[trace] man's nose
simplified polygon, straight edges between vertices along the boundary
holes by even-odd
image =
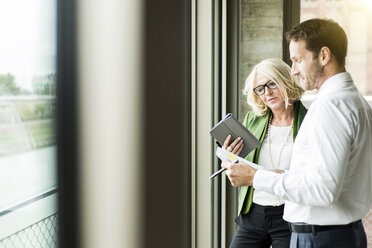
[[[295,76],[295,75],[299,74],[299,72],[297,68],[293,63],[291,69],[291,74]]]

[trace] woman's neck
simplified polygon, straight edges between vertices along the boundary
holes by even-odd
[[[285,108],[278,110],[272,110],[272,114],[273,114],[271,121],[271,125],[281,127],[287,126],[291,125],[291,123],[293,119],[293,104],[290,104],[287,109]]]

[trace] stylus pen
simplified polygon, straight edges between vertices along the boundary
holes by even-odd
[[[227,169],[225,168],[221,168],[221,169],[211,175],[209,179],[211,179],[215,177]],[[234,163],[238,163],[239,161],[237,158],[234,162]]]

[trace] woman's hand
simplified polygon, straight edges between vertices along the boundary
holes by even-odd
[[[223,146],[221,147],[224,149],[235,154],[235,155],[239,155],[241,151],[243,148],[243,139],[240,137],[237,138],[229,145],[231,139],[231,135],[228,135],[224,142]]]

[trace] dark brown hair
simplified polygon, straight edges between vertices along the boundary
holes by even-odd
[[[329,19],[325,19],[315,18],[303,22],[296,26],[286,33],[286,38],[289,43],[292,40],[296,41],[303,40],[306,42],[306,48],[313,53],[315,59],[317,57],[322,47],[328,47],[333,55],[340,66],[344,66],[347,52],[347,43],[348,43],[346,35],[343,29],[334,21]]]

